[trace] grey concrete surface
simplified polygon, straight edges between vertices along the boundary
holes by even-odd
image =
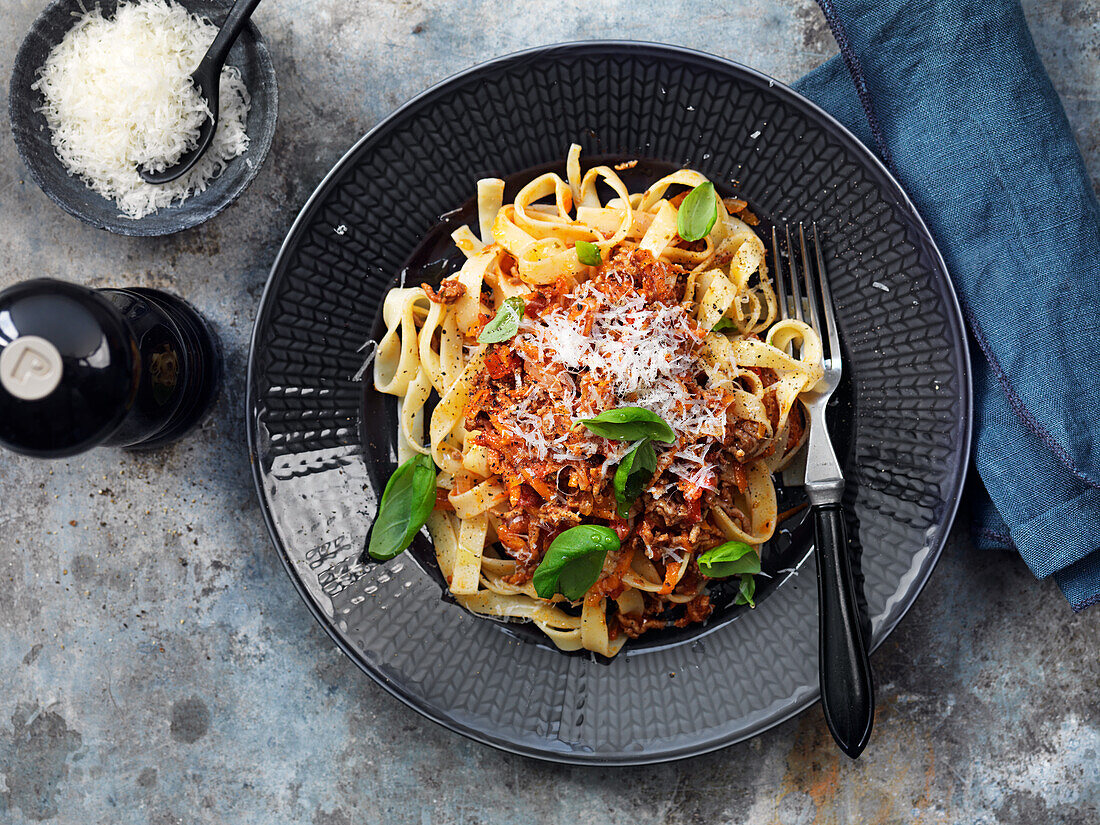
[[[608,36],[667,41],[735,58],[789,82],[835,53],[834,42],[812,0],[711,3],[695,2],[412,0],[267,0],[254,16],[272,46],[280,81],[281,117],[273,152],[252,188],[229,210],[202,228],[162,240],[127,239],[93,231],[61,212],[26,178],[6,126],[0,129],[0,286],[41,274],[97,285],[158,285],[187,296],[215,322],[226,346],[229,381],[212,421],[176,447],[145,455],[106,449],[54,464],[0,455],[0,823],[52,822],[79,825],[443,823],[959,823],[1096,823],[1100,781],[1100,613],[1072,615],[1053,582],[1035,582],[1017,557],[976,552],[958,529],[922,598],[874,658],[880,704],[875,736],[864,758],[853,765],[830,745],[818,707],[753,741],[678,764],[636,769],[571,769],[508,756],[449,734],[384,694],[336,650],[296,596],[266,536],[249,474],[243,420],[246,345],[266,272],[293,217],[324,172],[359,135],[409,96],[475,62],[534,44]],[[1028,0],[1025,5],[1041,52],[1062,95],[1095,182],[1100,176],[1100,0]],[[1,0],[0,76],[7,77],[21,36],[45,0]]]

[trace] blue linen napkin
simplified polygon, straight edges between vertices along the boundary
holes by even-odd
[[[1100,601],[1100,338],[1100,209],[1061,104],[1041,62],[1017,0],[819,0],[842,53],[796,83],[795,88],[838,118],[889,165],[925,219],[946,261],[971,334],[975,401],[974,464],[981,482],[972,495],[975,543],[982,548],[1014,546],[1037,577],[1054,576],[1075,611]]]

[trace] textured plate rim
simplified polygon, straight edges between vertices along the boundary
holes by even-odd
[[[832,115],[788,85],[746,65],[699,50],[657,42],[607,39],[566,42],[536,47],[506,54],[456,72],[415,95],[368,130],[333,164],[296,215],[272,265],[259,302],[248,351],[245,408],[250,467],[269,536],[292,583],[309,610],[340,650],[380,687],[412,709],[449,730],[502,751],[561,764],[619,767],[664,763],[710,753],[763,734],[806,710],[821,697],[816,687],[805,697],[765,720],[757,729],[729,736],[722,736],[694,745],[639,753],[598,754],[534,748],[488,734],[427,707],[421,700],[370,667],[341,635],[311,596],[298,575],[279,536],[265,493],[259,455],[254,383],[260,332],[266,321],[275,284],[283,277],[284,258],[336,179],[364,145],[443,89],[484,71],[552,56],[625,49],[660,58],[669,57],[716,63],[728,71],[765,83],[770,91],[785,97],[817,121],[851,153],[858,156],[876,171],[924,241],[944,292],[946,315],[951,322],[959,345],[959,395],[962,406],[953,499],[947,502],[941,528],[903,597],[890,608],[893,614],[882,626],[870,649],[876,650],[906,615],[926,585],[945,546],[960,505],[967,476],[972,435],[973,399],[969,349],[959,300],[941,252],[918,210],[893,174],[870,149]]]

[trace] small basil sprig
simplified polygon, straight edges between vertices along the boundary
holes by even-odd
[[[677,217],[677,230],[680,237],[686,241],[697,241],[707,236],[716,222],[718,213],[715,189],[712,183],[707,181],[693,188],[680,204]]]
[[[739,592],[735,600],[735,604],[739,605],[748,604],[751,609],[755,607],[754,597],[755,591],[755,581],[752,575],[742,575],[739,588]]]
[[[369,556],[378,561],[385,561],[393,558],[405,550],[426,521],[434,506],[436,497],[436,469],[432,457],[418,453],[399,467],[391,476],[387,483],[371,530],[367,548]]]
[[[713,332],[718,332],[736,328],[736,326],[732,319],[727,316],[722,316],[712,329]]]
[[[626,518],[631,505],[641,494],[656,469],[656,454],[648,437],[635,445],[624,457],[618,466],[613,480],[613,484],[617,505],[617,511],[620,518]]]
[[[559,592],[572,602],[580,599],[597,580],[608,552],[620,550],[620,541],[615,531],[605,526],[593,525],[578,525],[559,534],[551,543],[533,576],[533,586],[540,598],[549,599]]]
[[[511,339],[517,332],[525,310],[525,302],[523,298],[513,297],[505,300],[493,319],[483,328],[477,339],[479,343],[485,344],[500,343]]]
[[[583,264],[589,266],[598,266],[602,261],[600,248],[595,244],[587,241],[579,240],[575,244],[578,260]]]
[[[722,578],[734,575],[746,574],[753,575],[760,572],[760,557],[756,550],[749,544],[739,541],[730,541],[711,549],[700,555],[697,561],[701,572],[706,576],[712,578]]]
[[[734,603],[740,605],[747,604],[754,608],[755,581],[753,576],[761,571],[759,553],[747,543],[739,541],[730,541],[709,550],[702,554],[697,561],[701,573],[710,578],[723,578],[736,575],[740,576],[739,591]]]
[[[660,416],[647,409],[640,407],[619,407],[601,413],[593,418],[580,420],[577,424],[582,424],[594,434],[611,440],[634,441],[645,438],[666,443],[674,443],[675,435],[670,425]]]

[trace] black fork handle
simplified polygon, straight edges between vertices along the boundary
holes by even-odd
[[[822,704],[828,728],[841,749],[854,760],[861,754],[870,737],[874,718],[874,690],[869,658],[863,639],[848,554],[846,529],[840,504],[822,504],[813,506],[819,597],[819,652]]]

